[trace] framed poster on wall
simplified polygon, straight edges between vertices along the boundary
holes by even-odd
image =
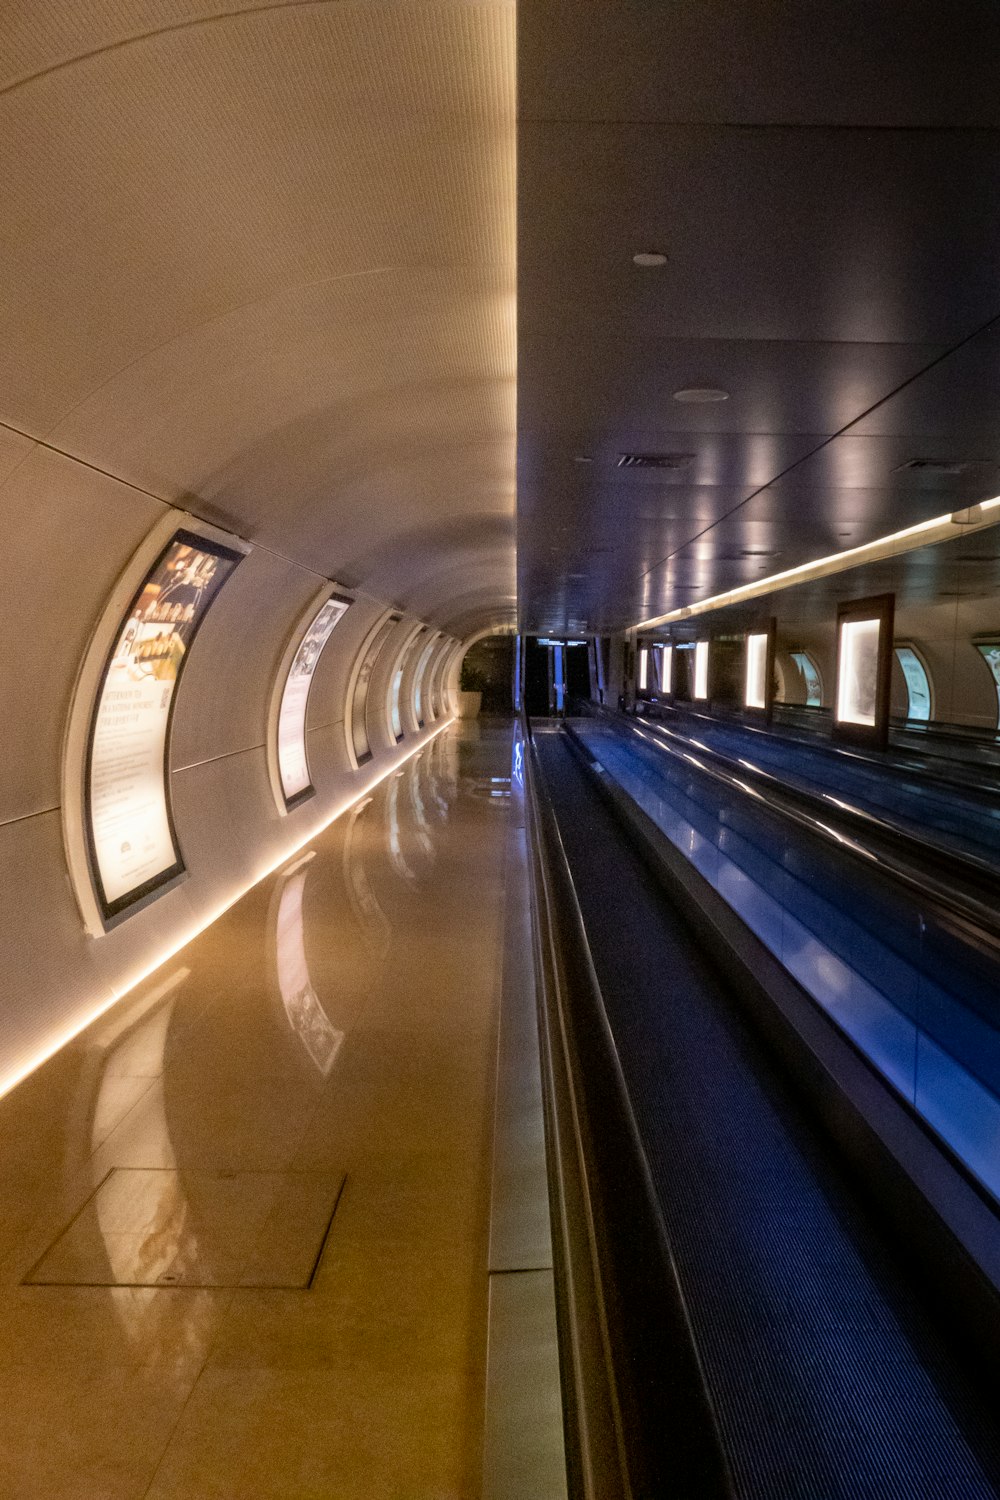
[[[192,644],[212,604],[248,549],[236,539],[195,522],[180,527],[173,517],[140,550],[105,611],[78,682],[67,741],[64,771],[66,852],[89,930],[104,931],[184,874],[184,865],[173,822],[169,782],[169,744],[177,693]],[[82,785],[77,781],[82,750]],[[127,586],[141,566],[138,582]]]
[[[997,727],[1000,728],[1000,638],[979,638],[974,641],[975,648],[990,674],[997,696]]]
[[[368,635],[356,661],[349,696],[351,706],[349,736],[349,748],[353,755],[355,769],[367,762],[372,756],[368,718],[368,700],[370,683],[382,649],[402,617],[397,613],[392,613],[382,618]]]
[[[299,623],[280,664],[269,716],[269,771],[279,811],[288,812],[314,794],[309,767],[306,742],[306,722],[309,697],[315,672],[324,649],[335,627],[343,617],[352,600],[335,592],[331,586],[324,589]]]
[[[774,685],[775,619],[771,618],[760,623],[746,635],[744,653],[744,707],[749,712],[770,719],[773,707]]]
[[[884,594],[839,605],[837,619],[837,656],[833,732],[838,738],[885,749],[888,739],[893,639],[894,595]]]
[[[710,696],[710,643],[708,639],[696,641],[694,649],[694,664],[692,690],[692,698],[696,701],[707,701]]]

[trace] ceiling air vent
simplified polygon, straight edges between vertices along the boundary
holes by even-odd
[[[947,476],[961,475],[976,467],[982,467],[982,462],[920,458],[914,458],[898,466],[893,472],[913,472]]]
[[[616,467],[629,469],[680,470],[689,466],[694,460],[695,455],[690,453],[621,453]]]

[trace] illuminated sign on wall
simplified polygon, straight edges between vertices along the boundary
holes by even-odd
[[[891,678],[894,599],[891,594],[841,605],[838,611],[838,641],[834,728],[841,735],[883,745],[887,742]]]
[[[351,722],[351,741],[358,767],[369,759],[372,753],[367,715],[369,688],[372,676],[384,645],[400,619],[399,614],[392,614],[380,625],[369,639],[355,679],[352,701]]]
[[[976,642],[976,648],[989,670],[997,693],[998,705],[998,727],[1000,727],[1000,641],[996,642]]]
[[[661,647],[660,662],[660,669],[661,691],[665,694],[673,694],[673,645],[667,644]]]
[[[424,727],[425,717],[423,702],[424,692],[424,675],[435,644],[438,638],[437,634],[433,634],[421,654],[416,668],[414,692],[414,712],[419,728]]]
[[[696,700],[706,700],[709,694],[708,681],[709,657],[709,641],[702,640],[697,642],[695,648],[695,658],[693,696]]]
[[[85,821],[94,880],[104,920],[114,917],[183,871],[183,864],[172,823],[168,790],[169,733],[176,692],[192,641],[209,607],[243,554],[193,532],[177,531],[153,564],[132,601],[103,670],[91,724],[85,775]]]
[[[397,744],[403,737],[402,706],[402,690],[404,674],[411,659],[414,645],[422,633],[418,626],[402,648],[391,678],[388,703],[390,731]]]
[[[929,721],[931,716],[931,691],[929,677],[922,661],[913,648],[908,646],[896,646],[895,655],[903,674],[907,693],[907,719],[911,721]]]
[[[876,710],[879,646],[881,623],[878,618],[845,621],[841,624],[840,639],[840,654],[837,691],[837,720],[846,724],[875,726]]]
[[[765,709],[767,704],[767,673],[768,639],[767,632],[749,634],[746,639],[746,661],[744,701],[746,707],[754,709]]]
[[[334,628],[346,612],[350,601],[332,595],[322,603],[307,628],[293,656],[283,688],[277,717],[276,750],[280,789],[287,809],[311,795],[313,790],[308,764],[306,744],[306,719],[309,695],[315,671],[324,648]]]
[[[799,650],[790,652],[792,660],[795,664],[802,678],[806,706],[818,708],[822,706],[822,684],[818,667],[812,658],[807,652]]]
[[[767,621],[761,621],[747,632],[744,643],[744,668],[743,701],[745,708],[754,713],[762,713],[769,719],[772,711],[774,688],[774,667],[776,622],[773,617]]]

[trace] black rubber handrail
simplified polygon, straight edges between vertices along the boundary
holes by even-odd
[[[958,854],[923,840],[864,809],[789,785],[777,776],[704,745],[694,745],[689,737],[658,723],[600,710],[618,729],[636,736],[658,751],[684,761],[732,791],[757,798],[769,811],[804,830],[816,839],[918,897],[919,903],[945,928],[992,957],[1000,957],[1000,914],[995,910],[1000,884],[996,868],[974,856]]]
[[[958,790],[966,797],[1000,811],[1000,783],[996,776],[1000,763],[982,760],[960,761],[941,752],[923,748],[919,749],[893,744],[891,754],[878,751],[867,751],[855,745],[837,743],[792,723],[776,720],[775,726],[766,728],[750,723],[739,712],[703,714],[689,705],[657,703],[657,709],[683,720],[703,722],[708,725],[739,729],[753,735],[766,735],[785,744],[804,747],[814,754],[842,761],[855,762],[893,776],[919,777],[922,782],[948,790]],[[898,733],[916,733],[913,728],[896,727]],[[811,710],[826,715],[829,721],[829,710]],[[985,775],[985,771],[993,771],[992,778]],[[969,770],[975,773],[975,779],[970,779]]]
[[[567,857],[536,752],[526,724],[528,812],[532,846],[543,1068],[564,1399],[573,1429],[566,1434],[571,1492],[591,1500],[664,1499],[732,1500],[734,1490],[674,1260],[598,982]]]

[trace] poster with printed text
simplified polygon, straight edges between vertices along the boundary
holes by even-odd
[[[242,556],[192,533],[178,532],[153,566],[132,603],[105,669],[93,717],[86,780],[88,827],[93,865],[105,916],[110,917],[182,869],[171,821],[167,777],[168,732],[176,690],[191,642],[210,605]]]
[[[284,686],[278,715],[277,744],[278,766],[282,790],[287,804],[309,792],[311,787],[306,748],[306,712],[314,674],[323,650],[333,630],[348,608],[348,601],[331,597],[322,605],[312,621],[296,651]]]

